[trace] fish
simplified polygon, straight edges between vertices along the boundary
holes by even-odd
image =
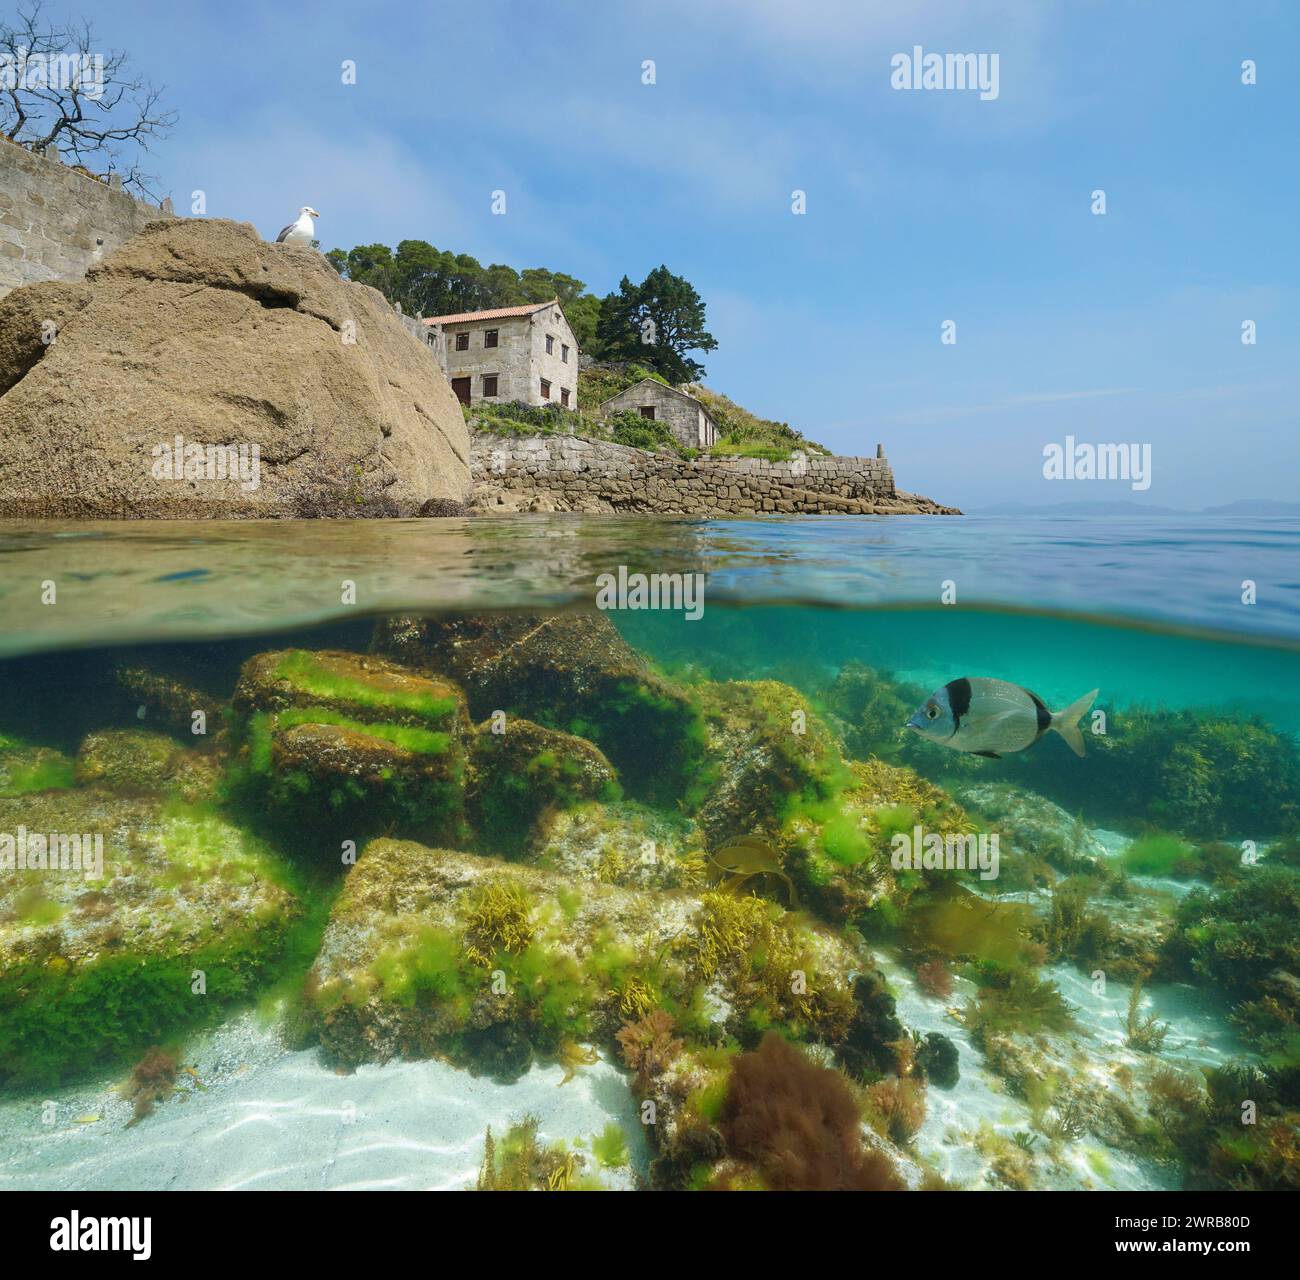
[[[973,677],[952,680],[930,695],[904,726],[921,734],[928,740],[956,750],[997,759],[1035,744],[1049,729],[1058,733],[1079,758],[1085,755],[1084,741],[1077,722],[1089,711],[1100,690],[1094,689],[1059,712],[1052,712],[1038,695],[1022,686],[990,678]]]
[[[744,836],[729,841],[710,855],[711,862],[729,877],[720,886],[725,890],[736,889],[753,876],[763,874],[773,875],[784,881],[792,907],[797,908],[798,900],[793,883],[783,870],[780,856],[768,843],[756,836]]]

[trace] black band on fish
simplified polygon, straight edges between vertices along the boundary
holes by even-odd
[[[954,731],[960,727],[961,719],[969,710],[971,703],[972,692],[969,678],[960,678],[950,682],[945,686],[954,722]]]
[[[1025,690],[1034,703],[1037,719],[1037,732],[1040,737],[1050,726],[1053,714],[1039,697],[1031,691]]]

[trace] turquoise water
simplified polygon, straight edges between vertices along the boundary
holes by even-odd
[[[837,1074],[799,1087],[847,1091],[862,1121],[850,1167],[811,1159],[821,1186],[942,1185],[964,1188],[1293,1188],[1300,1180],[1290,1138],[1300,1117],[1300,522],[1275,520],[768,519],[514,517],[506,520],[0,527],[0,856],[18,829],[103,836],[101,873],[0,868],[0,1187],[457,1187],[499,1183],[627,1188],[790,1186],[778,1131],[756,1136],[744,1110],[748,1071],[777,1091],[813,1064]],[[994,761],[947,750],[903,729],[927,695],[954,679],[982,675],[1032,689],[1053,711],[1098,688],[1079,760],[1056,733]],[[628,572],[703,574],[703,612],[594,608],[598,574]],[[894,865],[894,838],[917,830],[999,839],[999,875]],[[762,862],[729,875],[726,848],[742,835],[761,841]],[[1239,1101],[1249,1095],[1260,1116],[1243,1132]],[[779,1060],[772,1034],[802,1055]]]

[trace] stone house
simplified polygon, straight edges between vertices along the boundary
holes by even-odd
[[[666,422],[676,440],[687,448],[707,448],[717,442],[717,424],[702,403],[694,397],[651,378],[646,378],[600,404],[599,412],[603,418],[616,411],[633,411],[648,419]]]
[[[456,396],[463,404],[520,402],[537,406],[556,405],[576,411],[579,346],[558,302],[554,301],[424,318],[424,325],[440,327],[445,345],[446,372]]]

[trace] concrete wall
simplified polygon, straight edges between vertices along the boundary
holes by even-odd
[[[640,412],[642,407],[654,407],[655,419],[666,423],[679,443],[688,448],[708,447],[716,442],[716,428],[712,419],[701,403],[652,379],[646,379],[613,396],[599,407],[602,415],[619,411]]]
[[[67,166],[58,159],[37,154],[0,139],[0,296],[18,286],[51,279],[74,281],[82,279],[88,268],[143,229],[146,223],[170,212],[169,204],[160,209]]]
[[[630,511],[697,514],[812,513],[856,514],[912,510],[944,512],[950,509],[898,492],[887,459],[814,456],[797,453],[788,461],[776,463],[744,458],[681,459],[606,442],[566,436],[516,438],[476,435],[472,441],[471,470],[475,485],[475,505],[486,510]]]

